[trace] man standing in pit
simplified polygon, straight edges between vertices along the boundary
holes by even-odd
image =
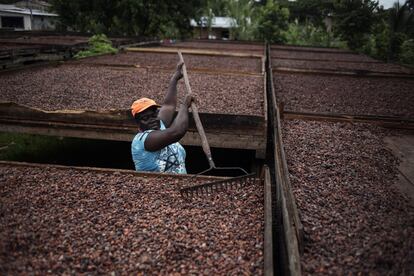
[[[167,93],[162,106],[160,106],[153,100],[146,98],[142,98],[137,100],[132,104],[131,109],[132,115],[136,120],[138,127],[138,133],[134,138],[132,142],[131,149],[132,157],[137,171],[167,172],[172,173],[186,174],[185,160],[186,154],[185,149],[177,142],[186,134],[188,127],[188,110],[193,99],[191,95],[186,96],[183,103],[181,103],[177,116],[174,118],[177,102],[177,83],[183,76],[182,69],[183,63],[178,63],[176,70],[170,81]]]

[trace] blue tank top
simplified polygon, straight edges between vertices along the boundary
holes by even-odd
[[[186,153],[184,148],[177,142],[169,145],[165,147],[158,151],[153,152],[145,150],[144,144],[147,137],[149,133],[154,130],[148,130],[143,132],[138,133],[134,138],[131,145],[131,150],[132,156],[135,166],[136,171],[142,171],[165,172],[181,174],[186,174],[185,161]],[[160,129],[161,131],[166,129],[164,123],[160,120]]]

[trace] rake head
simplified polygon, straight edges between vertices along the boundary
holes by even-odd
[[[193,186],[180,189],[180,194],[181,192],[182,197],[187,198],[202,197],[210,195],[216,192],[221,191],[229,190],[243,187],[255,182],[256,177],[256,173],[251,173],[253,174],[249,174],[237,177],[234,177],[227,179],[210,182]]]

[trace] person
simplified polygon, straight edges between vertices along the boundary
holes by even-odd
[[[189,119],[188,110],[193,99],[192,95],[187,95],[180,106],[176,117],[174,118],[177,102],[177,83],[183,76],[182,69],[183,63],[177,63],[177,68],[170,81],[167,93],[162,106],[159,106],[154,100],[146,98],[142,98],[135,101],[131,107],[131,112],[138,126],[138,132],[132,141],[131,148],[132,157],[137,171],[147,171],[186,174],[185,160],[186,154],[185,149],[177,142],[184,136],[188,129],[188,123]]]

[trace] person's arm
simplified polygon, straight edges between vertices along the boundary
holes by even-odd
[[[182,70],[183,63],[181,62],[177,64],[177,66],[176,71],[172,77],[170,81],[166,96],[164,100],[163,104],[159,111],[158,117],[162,120],[167,128],[170,127],[171,123],[173,119],[176,108],[177,102],[177,82],[183,77]]]
[[[147,137],[144,143],[145,150],[150,151],[157,151],[173,143],[177,142],[184,136],[187,131],[189,118],[188,113],[188,109],[190,106],[193,99],[191,95],[187,95],[184,101],[181,105],[177,115],[170,127],[164,130],[158,130],[150,132]]]

